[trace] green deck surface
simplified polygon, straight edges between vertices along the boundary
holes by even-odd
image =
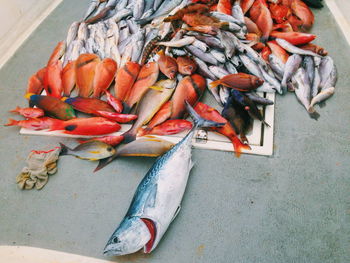
[[[155,159],[137,158],[121,158],[97,174],[92,172],[96,164],[67,156],[60,158],[58,174],[52,176],[43,190],[20,191],[15,183],[15,178],[25,164],[25,158],[32,149],[49,149],[61,142],[72,144],[68,139],[19,135],[18,127],[1,127],[0,168],[0,245],[24,245],[51,249],[121,262],[210,262],[285,263],[289,262],[326,263],[350,262],[350,59],[350,49],[328,9],[320,10],[315,10],[316,22],[313,31],[318,37],[317,42],[328,50],[338,66],[339,78],[335,96],[328,101],[326,107],[319,110],[321,117],[318,122],[311,119],[292,93],[277,99],[275,117],[275,140],[274,155],[270,157],[244,155],[240,158],[235,158],[232,153],[204,150],[193,150],[194,167],[192,171],[179,215],[170,227],[157,248],[151,255],[138,254],[116,258],[104,257],[101,253],[106,242],[125,214],[138,184]],[[65,0],[39,27],[0,71],[0,122],[4,125],[9,117],[17,117],[7,112],[17,106],[27,106],[23,96],[28,78],[45,64],[56,43],[65,38],[68,27],[73,21],[82,17],[89,1]]]

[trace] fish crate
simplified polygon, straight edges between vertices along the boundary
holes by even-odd
[[[275,108],[273,104],[268,106],[258,107],[263,113],[264,119],[270,126],[263,125],[261,121],[254,120],[251,131],[247,135],[247,137],[251,150],[242,149],[242,153],[269,156],[273,155],[273,142],[274,120],[274,114]],[[229,139],[222,135],[215,132],[208,131],[203,129],[197,130],[193,140],[193,147],[201,149],[214,150],[234,152],[233,146]],[[30,135],[53,136],[71,138],[91,138],[97,136],[87,136],[66,134],[61,131],[52,131],[44,130],[36,131],[22,128],[19,134],[26,135]],[[177,144],[187,133],[187,131],[175,135],[159,136],[154,136]],[[130,129],[131,125],[129,124],[123,124],[119,131],[108,135],[120,135]],[[275,102],[275,93],[261,93],[260,91],[259,95],[272,101]]]

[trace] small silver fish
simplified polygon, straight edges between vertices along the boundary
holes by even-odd
[[[262,73],[258,65],[254,62],[247,56],[243,54],[239,54],[239,57],[244,66],[247,68],[250,73],[258,77],[263,79],[264,78]]]
[[[116,61],[118,66],[122,65],[121,64],[121,56],[117,46],[114,43],[111,47],[110,54],[111,54],[111,58],[115,60]]]
[[[118,22],[125,18],[126,17],[132,14],[132,10],[131,10],[127,8],[119,10],[118,11],[118,12],[109,19],[113,19],[116,22]]]
[[[88,36],[88,31],[87,24],[85,23],[80,23],[77,34],[77,39],[84,41],[87,40]]]
[[[317,57],[321,57],[321,56],[311,51],[305,50],[297,47],[293,45],[287,41],[283,39],[277,38],[276,41],[279,45],[287,51],[294,54],[304,55],[308,55]]]
[[[83,21],[87,19],[96,9],[100,3],[100,1],[98,0],[91,0],[91,2],[83,18]]]
[[[120,21],[118,25],[119,27],[119,42],[117,43],[120,43],[129,37],[130,34],[129,29],[129,28],[126,21],[125,20],[121,20],[123,21]]]
[[[78,30],[80,23],[81,22],[73,22],[69,28],[68,31],[66,41],[66,45],[69,46],[73,40],[77,37]]]
[[[198,48],[204,52],[208,52],[210,50],[209,46],[205,43],[197,39],[191,44],[194,46]]]
[[[310,107],[309,105],[308,112],[314,113],[313,112],[315,111],[314,108],[315,105],[326,100],[332,96],[335,92],[335,88],[334,87],[330,87],[323,90],[311,100]]]
[[[184,37],[184,38],[177,40],[165,42],[158,42],[157,45],[159,45],[171,47],[183,47],[191,44],[197,39],[194,37]]]
[[[217,65],[218,63],[218,62],[212,54],[203,52],[203,51],[192,45],[189,45],[185,47],[186,50],[194,56],[197,57],[203,61],[213,65]]]
[[[134,0],[133,3],[134,1],[133,13],[133,17],[136,19],[140,19],[143,13],[145,5],[145,0]]]
[[[155,13],[149,17],[136,21],[142,25],[145,24],[153,19],[164,15],[167,14],[175,8],[175,7],[180,6],[180,4],[184,1],[182,0],[164,0],[157,10],[156,8],[156,10]]]
[[[228,61],[226,62],[225,63],[225,67],[227,71],[231,74],[237,74],[238,72],[235,66],[229,61]]]
[[[230,73],[221,67],[217,66],[212,66],[214,65],[210,66],[209,65],[209,70],[219,79],[223,78],[225,76],[230,74]]]
[[[260,72],[262,73],[263,77],[263,79],[273,86],[279,94],[283,94],[285,92],[282,89],[280,82],[274,77],[276,76],[271,76],[269,73],[265,71],[261,65],[258,65],[259,69],[260,67]]]
[[[207,78],[206,80],[207,86],[207,88],[209,91],[213,96],[217,102],[220,106],[223,106],[220,96],[219,91],[219,86],[212,88],[210,88],[210,83],[211,85],[212,80]]]
[[[84,143],[83,143],[79,145],[73,149],[68,148],[68,147],[61,143],[60,142],[61,149],[61,151],[60,155],[72,155],[78,158],[92,161],[96,161],[102,159],[107,158],[115,154],[115,149],[111,146],[103,142],[99,141],[92,141]]]
[[[213,55],[216,60],[220,63],[224,64],[226,62],[226,58],[224,54],[221,52],[215,49],[212,49],[208,52],[212,55]]]
[[[206,78],[208,78],[214,81],[214,80],[218,80],[217,79],[209,69],[206,63],[200,59],[196,57],[193,57],[193,58],[198,66],[198,70],[201,75],[202,75]]]
[[[328,80],[330,75],[331,75],[332,71],[334,71],[335,65],[333,59],[329,56],[323,57],[320,63],[319,70],[321,78],[320,88],[322,89],[325,85],[327,80]]]
[[[210,15],[222,21],[234,23],[241,26],[245,25],[244,20],[243,23],[237,19],[232,16],[219,12],[211,12]]]
[[[289,82],[289,81],[297,71],[299,68],[302,62],[302,58],[301,56],[297,54],[290,55],[286,63],[283,78],[281,84],[281,86],[283,90],[283,92],[286,92],[287,90],[287,82]]]
[[[280,80],[284,79],[283,78],[285,68],[285,64],[276,56],[274,54],[270,54],[269,57],[269,64],[271,68],[276,75],[279,79]]]
[[[230,96],[230,92],[228,88],[223,86],[219,86],[219,94],[222,105],[226,105],[228,101]]]

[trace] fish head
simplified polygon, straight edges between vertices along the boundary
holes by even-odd
[[[114,233],[113,233],[106,246],[103,253],[106,255],[117,255],[117,256],[129,254],[134,253],[145,247],[151,238],[151,234],[146,224],[143,220],[138,217],[126,217],[121,223]]]

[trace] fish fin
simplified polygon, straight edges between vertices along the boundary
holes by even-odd
[[[4,126],[14,126],[18,124],[20,122],[16,120],[9,118],[11,119],[9,119],[7,124],[4,124]]]
[[[201,117],[200,116],[192,107],[188,102],[189,101],[185,101],[187,110],[193,120],[195,124],[196,125],[192,128],[207,127],[220,127],[226,124],[227,123],[220,123],[208,120]]]
[[[13,110],[12,110],[8,112],[15,113],[19,113],[19,110],[22,109],[18,106]]]
[[[210,89],[212,89],[220,85],[221,84],[221,80],[217,80],[212,82],[208,85],[210,85]]]
[[[99,160],[99,163],[95,169],[94,172],[96,172],[100,170],[105,167],[115,159],[118,155],[117,154],[113,154],[115,155],[111,156],[108,158],[103,159]]]
[[[241,154],[243,149],[247,150],[251,150],[251,147],[247,144],[242,143],[242,141],[236,136],[234,136],[231,140],[232,143],[234,148],[236,157],[240,157]]]
[[[70,153],[71,149],[62,143],[59,143],[61,148],[60,155],[62,156],[66,155],[70,155]]]
[[[173,219],[172,217],[171,222],[174,220],[179,213],[181,209],[181,205],[180,204],[174,214]]]
[[[155,207],[157,192],[157,186],[158,188],[157,184],[154,184],[150,190],[149,189],[149,193],[146,201],[145,202],[145,207],[149,207],[151,208]]]
[[[150,86],[149,89],[153,89],[158,91],[162,91],[165,89],[163,87],[157,86]]]

